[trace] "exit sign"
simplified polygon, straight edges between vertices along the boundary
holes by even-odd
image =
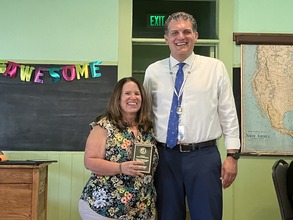
[[[164,27],[165,22],[166,18],[166,15],[160,14],[148,14],[147,17],[147,26],[150,27]]]

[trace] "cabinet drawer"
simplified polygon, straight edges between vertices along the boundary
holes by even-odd
[[[32,185],[30,184],[0,184],[0,193],[1,197],[0,204],[0,213],[1,219],[6,220],[27,220],[31,219],[32,207]]]
[[[33,176],[32,173],[32,169],[21,169],[15,168],[17,169],[5,168],[1,168],[0,171],[0,184],[5,183],[32,183]]]

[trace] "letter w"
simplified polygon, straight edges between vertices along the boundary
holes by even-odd
[[[32,72],[35,68],[30,66],[21,65],[20,77],[21,81],[25,81],[29,82],[31,78]]]

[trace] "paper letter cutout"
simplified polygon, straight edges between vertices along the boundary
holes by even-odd
[[[45,74],[40,71],[47,71],[47,68],[37,67],[35,74],[34,82],[39,83],[43,83],[43,79],[42,78],[44,75]]]
[[[2,61],[4,60],[0,61],[0,74],[5,72],[7,64],[7,61]]]
[[[15,78],[16,76],[17,71],[17,67],[21,66],[20,65],[13,62],[8,62],[8,65],[4,73],[5,76],[10,75],[10,78]]]
[[[31,79],[32,73],[35,68],[30,66],[21,65],[20,68],[21,66],[20,75],[21,81],[24,81],[29,82]]]
[[[79,64],[75,65],[76,69],[76,74],[78,81],[80,78],[80,76],[85,76],[83,77],[87,79],[88,78],[89,78],[88,68],[88,64],[78,65]]]
[[[52,83],[57,83],[59,82],[61,77],[60,76],[57,72],[59,72],[62,68],[55,67],[57,68],[48,68],[49,73],[52,78],[52,80],[51,78]]]
[[[66,66],[62,67],[62,72],[63,78],[67,81],[73,81],[75,79],[76,75],[75,66],[71,65],[72,66]],[[68,72],[69,70],[69,74]]]
[[[89,63],[91,71],[91,74],[93,78],[101,77],[101,73],[97,73],[96,71],[100,70],[100,67],[97,66],[103,62],[100,61],[97,61]]]

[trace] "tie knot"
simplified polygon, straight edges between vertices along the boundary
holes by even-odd
[[[182,69],[185,64],[186,63],[178,63],[179,67],[179,70],[183,70]]]

